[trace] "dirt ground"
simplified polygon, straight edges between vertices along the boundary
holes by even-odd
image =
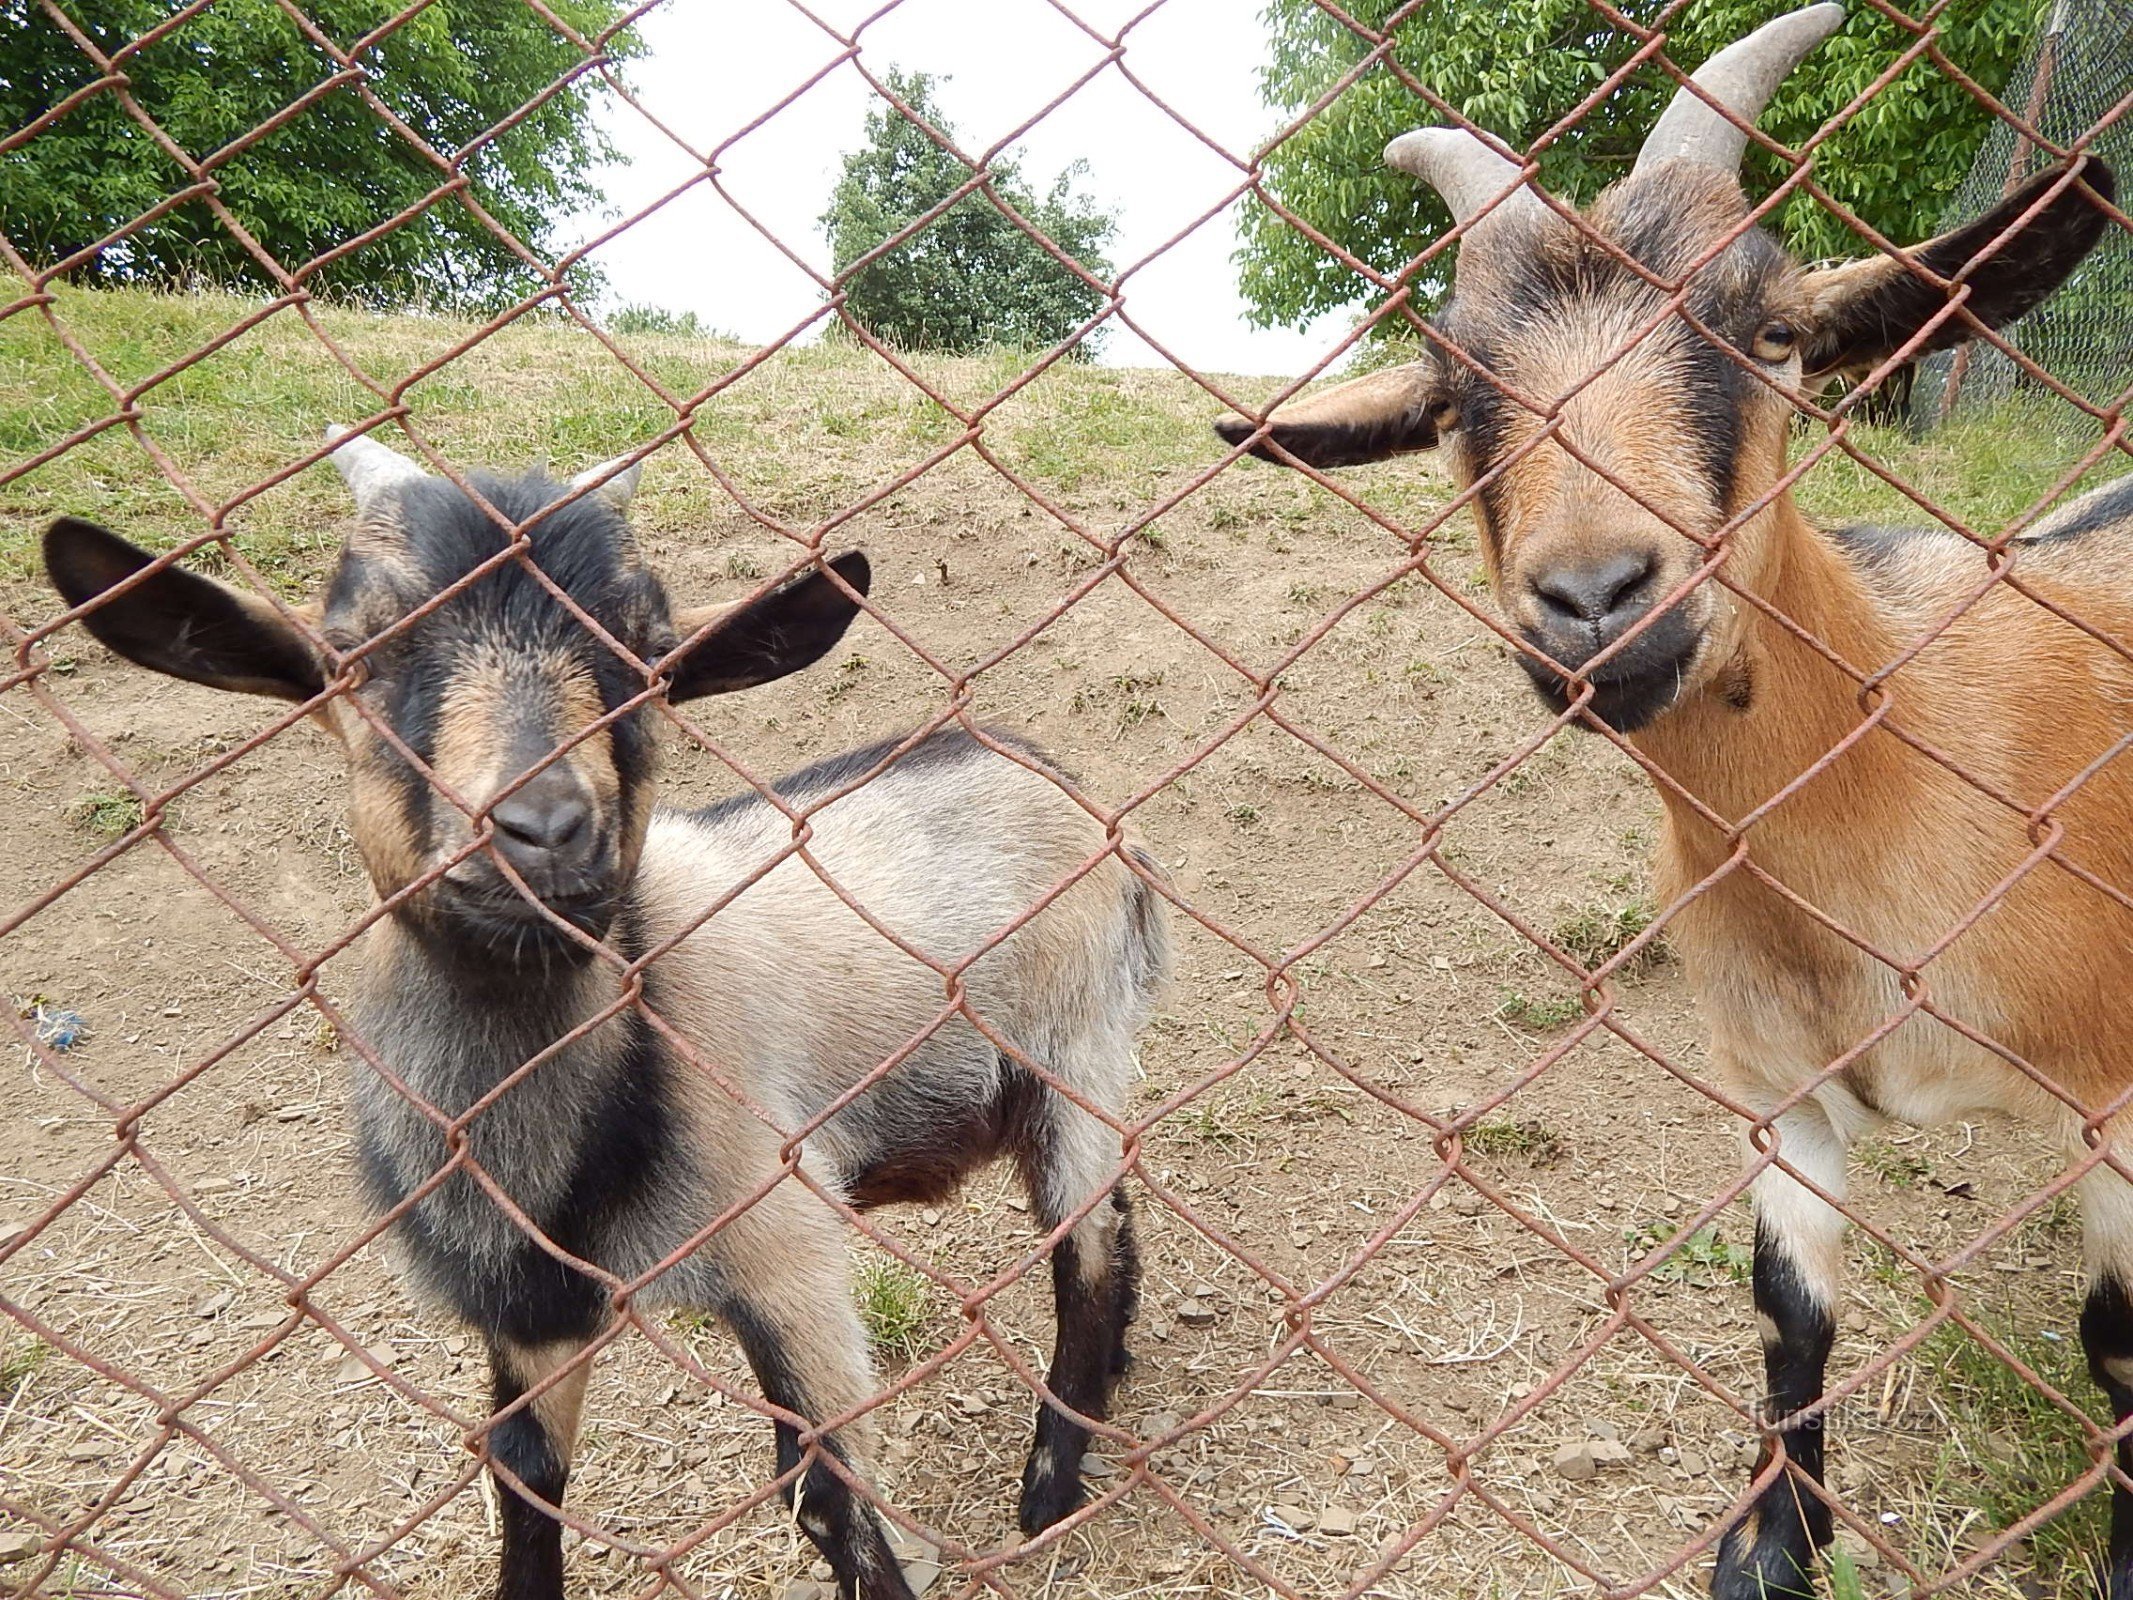
[[[1525,939],[1430,862],[1409,872],[1419,826],[1263,715],[1141,806],[1136,825],[1193,906],[1234,938],[1181,918],[1179,977],[1143,1043],[1139,1106],[1204,1086],[1147,1132],[1136,1188],[1146,1256],[1144,1308],[1116,1420],[1138,1441],[1175,1435],[1136,1482],[1107,1445],[1091,1479],[1115,1504],[994,1580],[1020,1596],[1265,1595],[1268,1577],[1294,1595],[1543,1596],[1649,1583],[1668,1596],[1698,1591],[1707,1555],[1682,1556],[1732,1505],[1755,1445],[1736,1398],[1758,1391],[1740,1204],[1630,1291],[1625,1304],[1702,1378],[1637,1330],[1608,1326],[1604,1282],[1726,1190],[1737,1160],[1724,1113],[1605,1034],[1536,1069],[1569,1035],[1547,1008],[1569,990]],[[377,1378],[314,1319],[290,1322],[282,1288],[208,1239],[166,1188],[279,1269],[315,1274],[358,1235],[339,1053],[306,1008],[222,1056],[220,1046],[290,993],[291,964],[153,840],[121,854],[0,941],[0,992],[77,1012],[89,1030],[62,1063],[115,1106],[146,1106],[130,1153],[117,1150],[116,1117],[12,1045],[0,1097],[0,1292],[47,1340],[1,1321],[0,1487],[62,1522],[103,1506],[84,1535],[112,1564],[70,1557],[35,1593],[324,1594],[358,1557],[357,1585],[427,1598],[479,1594],[492,1579],[494,1510],[467,1477],[461,1424],[487,1411],[477,1348],[408,1298],[380,1244],[334,1267],[309,1297],[429,1403]],[[1425,812],[1464,791],[1543,727],[1540,710],[1491,634],[1445,597],[1411,580],[1352,611],[1284,677],[1277,711]],[[973,685],[977,714],[1043,741],[1106,803],[1135,794],[1220,733],[1255,697],[1249,683],[1113,576]],[[682,1542],[769,1479],[770,1428],[630,1336],[601,1359],[570,1501],[628,1548],[569,1537],[574,1594],[656,1593],[640,1551]],[[1403,558],[1395,538],[1269,469],[1230,472],[1157,521],[1131,572],[1224,651],[1263,666]],[[1076,589],[1091,562],[1080,543],[966,451],[839,530],[873,555],[881,602],[951,672],[988,657]],[[1563,736],[1457,815],[1444,858],[1540,929],[1617,925],[1641,903],[1656,807],[1636,772],[1599,742]],[[234,901],[304,951],[331,942],[366,906],[332,747],[301,727],[182,792],[165,831]],[[1030,1396],[987,1339],[883,1408],[887,1498],[943,1547],[936,1595],[966,1588],[964,1563],[1009,1541]],[[1839,1410],[1832,1477],[1851,1508],[1930,1574],[1981,1534],[1979,1453],[2029,1445],[1974,1435],[1929,1346]],[[870,620],[815,671],[702,709],[705,726],[758,775],[907,727],[946,700],[945,680]],[[0,696],[0,909],[24,906],[105,846],[83,802],[118,785],[21,689]],[[264,724],[274,708],[127,671],[77,634],[48,687],[150,791],[180,782]],[[1859,1204],[1915,1250],[1942,1255],[2048,1177],[2051,1165],[2019,1131],[1994,1126],[1876,1146],[1858,1177]],[[940,1210],[886,1209],[878,1225],[937,1268],[919,1344],[938,1349],[964,1325],[957,1301],[1012,1264],[1034,1236],[1003,1171]],[[647,543],[681,597],[735,598],[784,556],[691,462],[658,459],[669,513]],[[2049,1347],[2073,1348],[2079,1247],[2054,1213],[1993,1254],[1964,1292]],[[773,1501],[694,1544],[671,1570],[693,1593],[749,1600],[806,1592],[813,1554]],[[1862,1242],[1841,1320],[1839,1378],[1913,1322],[1916,1282]],[[1704,1056],[1679,969],[1660,961],[1621,991],[1626,1024],[1691,1075]],[[1504,1098],[1465,1164],[1534,1220],[1529,1228],[1444,1169],[1420,1118]],[[1085,483],[1067,502],[1105,536],[1190,478],[1169,467],[1147,480]],[[1050,1338],[1049,1297],[1020,1284],[984,1308],[989,1335],[1039,1362]],[[1307,1036],[1275,1029],[1263,962],[1340,929],[1295,968]],[[739,781],[705,752],[670,746],[666,794],[693,804]],[[2016,1551],[1968,1592],[2029,1595],[2079,1576]],[[1308,1349],[1262,1371],[1290,1334],[1298,1297],[1337,1282],[1309,1311],[1308,1332],[1367,1380],[1369,1397]],[[752,1386],[719,1328],[677,1321],[674,1335],[740,1391]],[[1410,465],[1356,475],[1357,488],[1425,501],[1439,490]],[[1451,1504],[1447,1453],[1509,1416]],[[1475,559],[1455,529],[1436,560],[1449,582],[1473,591]],[[221,1454],[159,1431],[159,1411],[177,1404]],[[269,1502],[264,1484],[330,1533],[329,1546]],[[18,588],[9,609],[37,622],[52,603]],[[1181,1496],[1229,1548],[1202,1538],[1167,1498]],[[1589,1477],[1558,1453],[1597,1443]],[[110,1487],[145,1454],[148,1468],[106,1506]],[[26,1242],[15,1231],[73,1200]]]

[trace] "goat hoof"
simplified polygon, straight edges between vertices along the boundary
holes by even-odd
[[[1816,1591],[1813,1575],[1816,1565],[1812,1544],[1806,1538],[1788,1539],[1752,1511],[1744,1522],[1729,1530],[1721,1542],[1712,1587],[1713,1600],[1811,1600]]]
[[[1034,1536],[1062,1520],[1084,1503],[1086,1495],[1081,1481],[1078,1462],[1065,1463],[1050,1455],[1033,1454],[1026,1463],[1018,1512],[1019,1527],[1025,1536]]]

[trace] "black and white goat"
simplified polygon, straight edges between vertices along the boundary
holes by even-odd
[[[399,1226],[422,1289],[486,1337],[497,1411],[486,1444],[503,1492],[500,1597],[557,1600],[562,1592],[561,1504],[594,1340],[614,1315],[610,1292],[564,1255],[630,1283],[680,1253],[632,1302],[709,1309],[734,1331],[771,1405],[828,1428],[808,1440],[788,1421],[775,1426],[784,1491],[848,1597],[905,1600],[910,1589],[864,1496],[874,1370],[848,1285],[847,1233],[834,1209],[789,1176],[688,1250],[691,1239],[778,1175],[785,1140],[916,1040],[945,1003],[942,976],[873,929],[795,856],[698,919],[793,840],[790,819],[753,793],[692,813],[655,808],[653,710],[610,716],[647,684],[514,559],[500,564],[396,632],[392,626],[504,549],[503,531],[461,490],[369,438],[346,437],[332,457],[356,495],[360,517],[308,622],[335,654],[370,642],[359,687],[321,699],[338,668],[269,604],[151,557],[98,526],[63,518],[44,537],[49,577],[96,638],[143,667],[205,684],[305,703],[348,750],[352,829],[387,915],[368,933],[358,1030],[421,1103],[358,1063],[352,1078],[361,1163],[381,1207],[413,1202]],[[883,927],[944,965],[964,961],[1076,871],[1095,865],[964,974],[970,1007],[1013,1048],[1005,1053],[960,1015],[931,1034],[805,1139],[803,1168],[856,1206],[940,1196],[995,1156],[1016,1162],[1042,1229],[1071,1224],[1051,1254],[1058,1340],[1019,1505],[1024,1530],[1045,1529],[1079,1504],[1087,1419],[1103,1418],[1134,1304],[1137,1267],[1117,1134],[1014,1058],[1018,1052],[1100,1109],[1124,1104],[1136,1038],[1167,970],[1163,900],[1047,776],[951,730],[882,767],[894,745],[852,751],[782,779],[776,792],[812,815],[811,855]],[[672,701],[759,685],[819,660],[854,619],[869,570],[856,552],[727,611],[674,612],[623,517],[637,471],[606,467],[564,485],[537,476],[472,480],[503,517],[530,528],[532,562],[631,653],[667,666]],[[582,930],[628,961],[664,950],[643,972],[645,1006],[691,1047],[694,1064],[633,1006],[555,1048],[616,1001],[623,979],[568,931]],[[555,1247],[537,1241],[460,1168],[440,1123],[478,1108],[465,1124],[468,1154]],[[775,1127],[734,1100],[713,1075],[724,1075]],[[410,765],[381,724],[435,773]]]

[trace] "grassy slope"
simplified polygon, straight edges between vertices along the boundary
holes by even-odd
[[[785,351],[699,408],[694,433],[757,508],[800,530],[842,508],[955,436],[954,419],[863,348],[835,344]],[[503,330],[406,391],[419,425],[452,460],[505,466],[547,460],[562,472],[624,450],[672,423],[675,413],[578,328],[531,320]],[[1216,454],[1205,425],[1218,403],[1181,374],[1059,365],[993,412],[984,439],[1004,462],[1071,509],[1116,523]],[[379,404],[294,314],[285,311],[139,396],[142,425],[211,503],[226,504],[314,448],[323,424],[372,414]],[[1978,529],[1999,527],[2042,494],[2080,449],[2078,430],[2033,416],[1964,422],[1923,443],[1886,429],[1863,432],[1862,445],[1940,505]],[[121,427],[110,429],[0,490],[0,580],[28,578],[35,526],[60,510],[104,521],[146,544],[197,536],[202,522]],[[232,296],[67,291],[55,307],[60,320],[121,388],[141,384],[241,322],[253,305]],[[35,312],[0,322],[0,469],[28,458],[118,407]],[[241,549],[298,589],[316,577],[347,503],[332,473],[315,469],[231,508],[227,521]],[[432,317],[385,317],[319,308],[317,322],[375,381],[392,386],[469,335],[475,325]],[[1808,477],[1801,496],[1811,513],[1830,518],[1923,521],[1907,498],[1855,463],[1836,456]],[[622,341],[635,359],[678,396],[698,394],[751,354],[730,342],[645,334]],[[638,516],[651,529],[685,526],[713,490],[676,448],[655,459]],[[989,357],[918,360],[918,370],[956,404],[977,404],[1013,379],[1028,358],[1006,351]],[[1441,489],[1425,474],[1411,484],[1372,483],[1373,500],[1397,518],[1421,519]],[[1267,394],[1264,380],[1242,380],[1235,393]]]

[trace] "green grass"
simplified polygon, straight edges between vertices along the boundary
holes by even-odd
[[[1653,1279],[1705,1288],[1748,1283],[1752,1266],[1752,1252],[1748,1246],[1723,1239],[1717,1224],[1708,1224],[1690,1234],[1652,1269]],[[1623,1236],[1635,1257],[1641,1257],[1660,1247],[1675,1232],[1675,1224],[1658,1220],[1626,1229]]]
[[[2042,494],[2097,439],[2098,428],[2060,402],[2016,398],[1989,413],[1959,419],[1921,439],[1900,428],[1859,428],[1849,435],[1851,443],[1982,537],[1995,536]],[[1824,523],[1877,522],[1923,526],[1935,523],[1911,498],[1839,451],[1833,451],[1808,472],[1795,493],[1803,511]],[[2115,452],[2086,474],[2066,498],[2123,474],[2132,463]],[[1814,429],[1793,443],[1795,461],[1823,435]]]
[[[52,1353],[51,1347],[35,1337],[26,1337],[0,1346],[0,1407],[10,1404],[47,1361]]]
[[[1616,956],[1651,924],[1655,914],[1650,904],[1640,898],[1624,903],[1593,902],[1575,909],[1556,924],[1551,935],[1557,946],[1589,970]],[[1635,971],[1664,961],[1663,942],[1657,940],[1643,949],[1627,970]]]
[[[1895,1188],[1915,1188],[1932,1175],[1931,1163],[1922,1156],[1881,1139],[1863,1140],[1853,1148],[1859,1166]]]
[[[1526,1031],[1538,1033],[1551,1032],[1571,1024],[1584,1015],[1583,1004],[1575,994],[1544,997],[1529,996],[1520,991],[1506,988],[1495,1013],[1498,1018]]]
[[[69,815],[84,831],[101,840],[117,839],[140,825],[146,813],[143,804],[134,794],[116,791],[97,791],[77,799],[69,809]]]
[[[1934,1331],[1916,1357],[1935,1377],[1937,1399],[1952,1423],[1936,1463],[1931,1495],[1935,1501],[1973,1507],[1992,1529],[2007,1528],[2091,1468],[2079,1425],[1964,1331],[1950,1323]],[[2048,1594],[2094,1594],[2094,1574],[2108,1543],[2109,1489],[2105,1483],[2028,1537],[2038,1572],[2046,1577]],[[2004,1316],[1971,1309],[1972,1318],[2048,1382],[2109,1425],[2074,1331],[2024,1328]]]
[[[891,1257],[873,1253],[860,1257],[854,1273],[855,1302],[872,1347],[883,1360],[897,1364],[907,1364],[925,1354],[931,1345],[925,1333],[933,1317],[933,1290],[927,1278]]]
[[[350,508],[337,475],[320,465],[256,493],[256,486],[318,448],[325,424],[374,416],[386,404],[346,369],[293,311],[283,309],[192,364],[178,365],[258,312],[259,302],[232,294],[58,288],[52,313],[118,389],[149,383],[137,399],[141,427],[209,504],[224,507],[233,545],[292,597],[319,580]],[[784,351],[708,398],[694,413],[694,435],[759,509],[805,526],[920,461],[964,426],[861,346],[829,341]],[[547,463],[560,474],[635,448],[676,421],[674,412],[576,326],[557,316],[527,315],[405,389],[414,427],[452,462],[505,469]],[[1045,490],[1109,509],[1126,485],[1139,504],[1154,477],[1200,468],[1219,450],[1207,427],[1217,407],[1204,391],[1173,373],[1110,370],[1073,362],[1056,365],[985,416],[985,444]],[[200,535],[206,523],[121,426],[107,427],[11,485],[0,527],[0,583],[34,577],[34,534],[48,516],[64,511],[104,523],[151,548]],[[38,312],[0,321],[0,464],[16,464],[116,415],[117,403]],[[441,316],[383,316],[319,305],[310,314],[355,365],[388,391],[474,334],[478,325]],[[616,341],[673,395],[700,395],[754,352],[693,322],[635,309],[609,320]],[[709,483],[684,449],[669,447],[651,460],[634,518],[647,531],[701,532]],[[966,357],[914,357],[912,366],[951,403],[967,411],[986,404],[1031,361],[1022,351]],[[1004,485],[967,451],[954,464],[994,488]],[[380,437],[404,449],[407,437],[389,424]],[[1333,501],[1305,484],[1319,513]]]
[[[1866,1592],[1863,1578],[1848,1549],[1839,1542],[1828,1547],[1827,1558],[1830,1600],[1866,1600]]]
[[[1564,1142],[1558,1134],[1536,1119],[1495,1118],[1482,1120],[1464,1133],[1463,1142],[1466,1152],[1488,1157],[1517,1157],[1538,1165],[1551,1165],[1566,1154]]]

